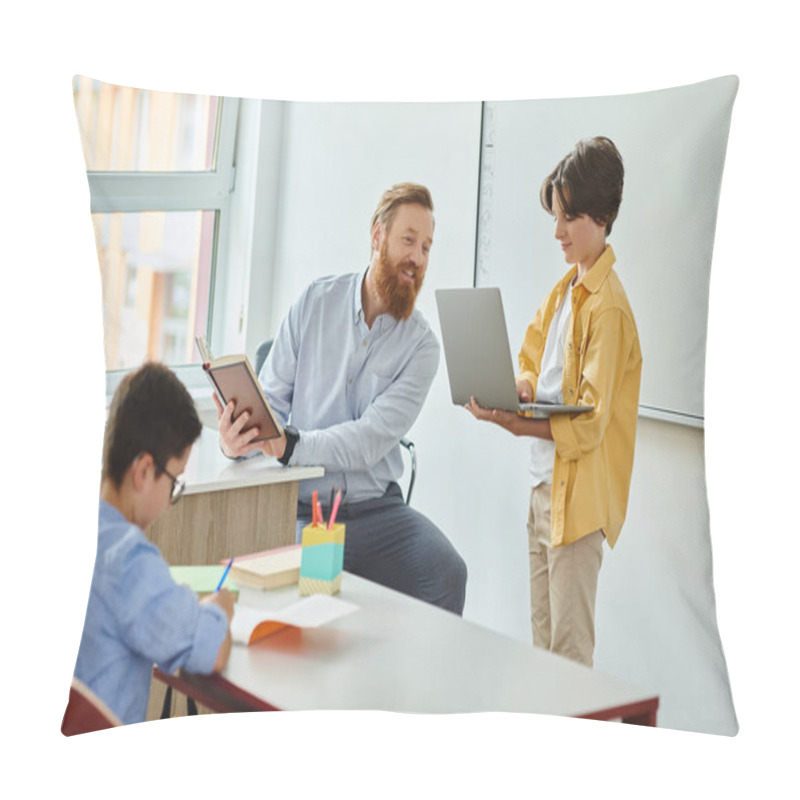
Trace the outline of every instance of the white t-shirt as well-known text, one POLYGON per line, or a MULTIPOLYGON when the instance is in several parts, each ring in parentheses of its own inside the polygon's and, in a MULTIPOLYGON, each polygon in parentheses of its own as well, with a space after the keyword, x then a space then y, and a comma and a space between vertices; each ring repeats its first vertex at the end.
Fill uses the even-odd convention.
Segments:
MULTIPOLYGON (((567 331, 572 319, 571 283, 552 319, 545 343, 540 374, 537 383, 535 401, 563 404, 563 371, 564 355, 567 331)), ((530 474, 533 488, 542 483, 551 483, 555 452, 555 445, 553 441, 534 437, 531 442, 530 459, 530 474)))

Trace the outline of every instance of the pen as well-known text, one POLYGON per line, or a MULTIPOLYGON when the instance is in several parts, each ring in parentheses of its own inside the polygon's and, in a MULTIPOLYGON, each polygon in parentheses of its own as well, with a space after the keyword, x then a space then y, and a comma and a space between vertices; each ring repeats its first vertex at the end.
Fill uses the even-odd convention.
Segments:
POLYGON ((217 587, 215 591, 219 592, 230 570, 234 560, 234 557, 231 557, 230 561, 224 571, 217 587))
POLYGON ((341 500, 342 496, 342 492, 340 489, 336 494, 327 528, 328 530, 332 529, 341 500))
POLYGON ((318 511, 318 493, 316 489, 312 493, 312 525, 315 526, 319 523, 318 511))

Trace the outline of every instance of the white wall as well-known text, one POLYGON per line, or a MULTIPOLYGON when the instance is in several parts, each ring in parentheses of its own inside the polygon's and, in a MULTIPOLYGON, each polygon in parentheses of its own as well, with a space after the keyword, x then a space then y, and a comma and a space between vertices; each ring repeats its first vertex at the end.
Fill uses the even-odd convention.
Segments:
MULTIPOLYGON (((274 335, 285 310, 309 280, 320 275, 365 269, 369 255, 369 220, 382 191, 397 181, 410 180, 426 184, 434 197, 436 225, 434 246, 419 306, 439 336, 434 290, 439 287, 473 285, 481 104, 287 104, 261 132, 271 143, 273 157, 259 161, 261 194, 280 176, 280 199, 257 229, 266 262, 251 277, 250 285, 264 296, 250 298, 247 351, 251 353, 264 334, 274 335)), ((702 431, 641 418, 628 519, 616 549, 607 549, 598 594, 596 668, 653 689, 661 695, 660 723, 665 726, 728 733, 736 730, 713 609, 702 431)), ((419 465, 413 505, 438 524, 465 558, 469 571, 465 617, 523 641, 530 641, 527 545, 527 442, 476 421, 451 403, 443 357, 425 405, 410 434, 418 449, 419 465)))
POLYGON ((595 667, 658 691, 661 701, 659 724, 669 727, 729 734, 736 732, 729 682, 716 622, 704 457, 704 434, 702 430, 640 417, 628 516, 621 536, 613 552, 606 548, 598 589, 596 625, 597 638, 595 667))
POLYGON ((283 120, 283 146, 279 165, 282 187, 276 222, 274 276, 271 296, 250 302, 267 310, 273 335, 287 308, 310 279, 321 275, 363 270, 369 264, 370 219, 383 191, 399 181, 415 181, 430 188, 435 206, 435 242, 421 305, 428 315, 434 310, 432 291, 427 284, 454 280, 462 269, 470 269, 474 258, 474 220, 476 212, 478 175, 475 166, 479 154, 480 103, 447 104, 320 104, 288 103, 283 120))

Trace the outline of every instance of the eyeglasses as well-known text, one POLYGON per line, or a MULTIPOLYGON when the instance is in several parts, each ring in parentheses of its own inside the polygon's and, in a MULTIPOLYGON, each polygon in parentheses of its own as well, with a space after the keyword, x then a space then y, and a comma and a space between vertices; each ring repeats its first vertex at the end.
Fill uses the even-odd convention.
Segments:
POLYGON ((172 483, 172 487, 170 499, 171 504, 174 505, 183 495, 185 488, 185 482, 182 477, 177 477, 173 475, 165 468, 157 464, 156 465, 157 469, 171 479, 172 483))

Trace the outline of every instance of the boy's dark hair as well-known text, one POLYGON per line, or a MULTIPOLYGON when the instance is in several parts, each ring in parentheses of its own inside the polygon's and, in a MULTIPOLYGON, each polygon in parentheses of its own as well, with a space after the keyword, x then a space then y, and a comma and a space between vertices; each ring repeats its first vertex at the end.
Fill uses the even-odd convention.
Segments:
POLYGON ((122 378, 112 400, 104 433, 102 478, 111 480, 116 487, 120 486, 128 468, 141 453, 150 453, 159 471, 163 470, 170 459, 181 456, 200 435, 202 428, 194 403, 187 390, 174 373, 161 363, 149 362, 122 378))
POLYGON ((559 203, 565 213, 574 217, 589 215, 597 224, 605 224, 606 235, 610 234, 621 203, 624 174, 622 159, 614 143, 605 136, 580 140, 575 147, 543 181, 540 191, 540 201, 546 211, 553 214, 553 191, 557 192, 559 203))

